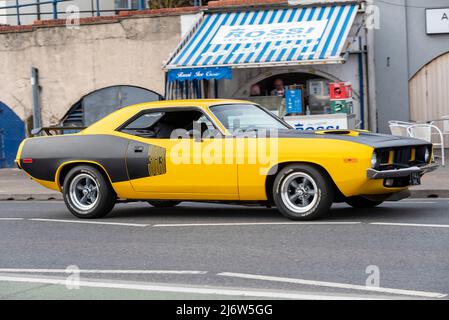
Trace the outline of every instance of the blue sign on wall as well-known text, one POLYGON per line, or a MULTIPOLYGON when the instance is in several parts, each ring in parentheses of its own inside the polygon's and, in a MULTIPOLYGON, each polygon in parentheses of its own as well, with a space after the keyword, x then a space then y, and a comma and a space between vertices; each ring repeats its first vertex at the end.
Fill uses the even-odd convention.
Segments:
POLYGON ((289 114, 299 113, 303 113, 303 93, 301 89, 286 89, 285 91, 286 109, 286 113, 289 114))
POLYGON ((14 166, 14 161, 19 146, 21 142, 25 137, 25 126, 23 121, 9 108, 4 104, 0 102, 0 168, 5 167, 10 167, 14 166))

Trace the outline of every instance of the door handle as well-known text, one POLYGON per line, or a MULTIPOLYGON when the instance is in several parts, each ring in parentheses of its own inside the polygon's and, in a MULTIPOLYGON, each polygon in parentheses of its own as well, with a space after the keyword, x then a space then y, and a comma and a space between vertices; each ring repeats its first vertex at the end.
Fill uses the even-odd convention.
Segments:
POLYGON ((137 153, 142 153, 144 149, 144 147, 142 146, 135 146, 134 148, 134 152, 137 153))

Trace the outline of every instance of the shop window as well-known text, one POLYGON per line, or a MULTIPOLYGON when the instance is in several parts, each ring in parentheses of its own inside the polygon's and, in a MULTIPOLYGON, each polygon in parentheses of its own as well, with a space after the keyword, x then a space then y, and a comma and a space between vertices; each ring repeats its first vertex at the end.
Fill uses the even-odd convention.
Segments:
POLYGON ((330 112, 329 80, 314 74, 304 73, 286 73, 269 77, 251 86, 248 95, 250 100, 260 104, 281 117, 287 114, 285 103, 285 96, 286 90, 300 90, 300 96, 302 103, 300 114, 321 114, 330 112))

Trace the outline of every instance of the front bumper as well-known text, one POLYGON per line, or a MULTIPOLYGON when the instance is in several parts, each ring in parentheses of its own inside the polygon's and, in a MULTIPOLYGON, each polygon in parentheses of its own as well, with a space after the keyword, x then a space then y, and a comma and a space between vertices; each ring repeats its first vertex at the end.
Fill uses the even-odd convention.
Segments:
POLYGON ((435 163, 433 163, 420 167, 415 166, 413 167, 398 169, 386 170, 382 170, 382 171, 371 168, 367 170, 367 175, 368 179, 377 179, 398 178, 405 177, 409 176, 414 173, 418 173, 422 175, 426 173, 431 172, 437 169, 439 165, 435 163))

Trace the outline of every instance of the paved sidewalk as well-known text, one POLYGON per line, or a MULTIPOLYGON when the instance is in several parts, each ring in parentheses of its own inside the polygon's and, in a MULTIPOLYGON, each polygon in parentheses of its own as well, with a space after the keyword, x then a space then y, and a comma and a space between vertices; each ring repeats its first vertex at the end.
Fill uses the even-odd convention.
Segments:
MULTIPOLYGON (((22 171, 18 169, 0 169, 0 200, 47 200, 62 199, 61 194, 55 191, 44 188, 32 180, 22 171)), ((449 198, 449 164, 444 167, 440 167, 435 171, 426 175, 422 179, 422 185, 411 188, 413 198, 423 198, 432 197, 449 198)))
POLYGON ((449 198, 449 163, 444 167, 441 166, 435 171, 427 174, 422 177, 421 185, 410 188, 413 198, 425 198, 430 197, 449 198))
POLYGON ((46 200, 63 199, 60 193, 53 190, 46 189, 37 183, 31 180, 31 178, 22 171, 16 168, 12 169, 0 169, 0 200, 46 200))

